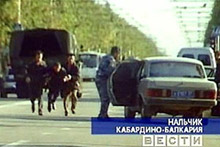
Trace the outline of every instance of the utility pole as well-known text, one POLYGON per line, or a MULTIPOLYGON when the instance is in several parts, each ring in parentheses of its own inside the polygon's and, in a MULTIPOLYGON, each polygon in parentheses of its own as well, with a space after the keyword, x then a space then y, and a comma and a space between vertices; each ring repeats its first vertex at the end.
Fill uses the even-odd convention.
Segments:
POLYGON ((17 0, 17 22, 14 24, 13 29, 16 30, 22 30, 23 28, 21 22, 21 0, 17 0))
POLYGON ((54 1, 52 0, 50 0, 50 9, 51 7, 50 16, 51 14, 50 18, 51 22, 51 26, 53 29, 53 15, 54 17, 53 9, 54 1))

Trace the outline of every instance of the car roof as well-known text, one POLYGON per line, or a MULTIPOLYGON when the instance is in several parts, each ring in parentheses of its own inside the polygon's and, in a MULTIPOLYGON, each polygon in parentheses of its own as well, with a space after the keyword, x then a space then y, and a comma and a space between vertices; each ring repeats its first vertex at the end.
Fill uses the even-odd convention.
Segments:
POLYGON ((182 47, 184 48, 180 48, 183 49, 212 49, 209 47, 182 47))
POLYGON ((202 52, 200 51, 207 52, 212 52, 212 49, 209 47, 191 47, 189 48, 181 48, 179 52, 188 51, 193 51, 194 52, 196 50, 202 52))
POLYGON ((166 62, 184 62, 198 64, 202 65, 202 62, 198 60, 194 59, 179 57, 147 57, 149 58, 145 58, 144 61, 153 62, 159 62, 157 61, 166 62))

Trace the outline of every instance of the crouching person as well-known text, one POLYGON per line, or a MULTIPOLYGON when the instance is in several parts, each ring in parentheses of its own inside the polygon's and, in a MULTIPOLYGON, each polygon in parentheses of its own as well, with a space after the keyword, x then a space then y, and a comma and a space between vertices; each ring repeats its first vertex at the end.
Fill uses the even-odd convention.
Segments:
POLYGON ((69 98, 71 102, 71 110, 73 114, 75 114, 75 110, 78 99, 77 97, 77 93, 79 90, 80 85, 79 84, 79 80, 80 78, 79 73, 79 69, 76 64, 75 60, 75 56, 72 54, 71 53, 68 57, 66 65, 64 66, 66 71, 68 75, 68 76, 65 77, 64 81, 65 83, 62 91, 63 97, 63 102, 65 114, 65 116, 68 116, 68 111, 67 104, 68 100, 67 99, 69 98))
MULTIPOLYGON (((49 74, 48 89, 49 89, 48 96, 48 110, 50 113, 52 109, 55 110, 56 108, 55 101, 56 103, 57 98, 61 92, 61 90, 63 87, 64 83, 64 79, 67 75, 65 69, 63 68, 62 67, 60 63, 58 62, 56 63, 55 63, 53 67, 52 68, 52 69, 49 74)), ((62 98, 62 93, 61 96, 62 98)))

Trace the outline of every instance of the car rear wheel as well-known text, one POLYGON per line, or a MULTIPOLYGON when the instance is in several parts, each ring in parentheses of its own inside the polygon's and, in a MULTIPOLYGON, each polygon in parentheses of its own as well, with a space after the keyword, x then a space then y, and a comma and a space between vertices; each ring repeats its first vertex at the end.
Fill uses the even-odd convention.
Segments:
POLYGON ((220 103, 218 101, 218 104, 211 109, 211 115, 214 116, 220 116, 220 103))
POLYGON ((154 112, 151 106, 147 105, 142 105, 141 112, 141 117, 144 118, 151 118, 154 114, 154 112))
POLYGON ((198 115, 192 114, 186 114, 182 116, 188 118, 189 117, 198 118, 202 118, 203 116, 202 112, 201 114, 196 114, 198 115))
POLYGON ((187 113, 182 116, 185 117, 189 117, 202 118, 203 116, 203 112, 201 111, 195 111, 193 112, 192 110, 192 113, 187 113))
POLYGON ((135 118, 136 112, 134 111, 129 107, 125 106, 124 109, 124 114, 125 118, 135 118))

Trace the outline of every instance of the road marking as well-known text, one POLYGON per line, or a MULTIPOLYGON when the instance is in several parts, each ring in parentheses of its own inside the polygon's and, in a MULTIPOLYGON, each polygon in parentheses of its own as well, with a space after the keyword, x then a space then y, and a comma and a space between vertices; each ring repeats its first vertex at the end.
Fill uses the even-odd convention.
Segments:
POLYGON ((20 102, 10 103, 9 101, 9 104, 1 105, 0 104, 0 108, 12 107, 17 106, 30 104, 30 102, 28 101, 23 101, 25 102, 20 102))
POLYGON ((20 140, 16 142, 15 142, 2 146, 3 147, 10 147, 24 144, 25 143, 30 142, 26 140, 20 140))
POLYGON ((49 135, 53 134, 49 132, 46 132, 42 133, 42 135, 49 135))
POLYGON ((71 130, 71 128, 61 128, 61 130, 68 131, 66 130, 71 130))
POLYGON ((99 97, 98 96, 97 94, 86 93, 83 93, 83 96, 88 96, 93 97, 91 96, 95 97, 99 97))

